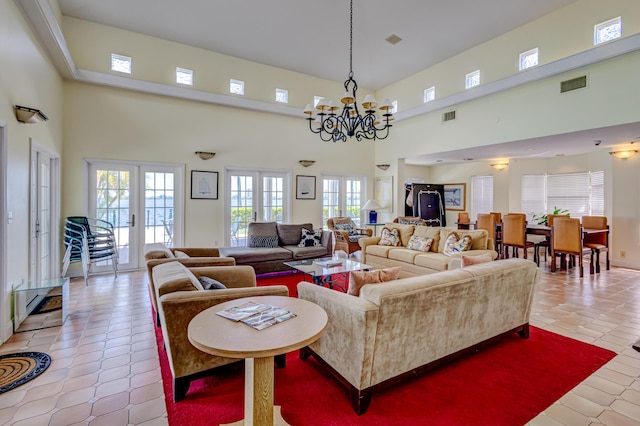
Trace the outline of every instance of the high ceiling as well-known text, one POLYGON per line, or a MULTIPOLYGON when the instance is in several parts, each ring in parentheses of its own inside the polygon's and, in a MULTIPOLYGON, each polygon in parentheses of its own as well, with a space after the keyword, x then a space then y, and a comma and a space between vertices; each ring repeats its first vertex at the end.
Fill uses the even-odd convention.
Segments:
MULTIPOLYGON (((349 70, 349 0, 327 0, 320 2, 297 0, 241 0, 237 1, 187 0, 58 0, 63 15, 124 29, 338 82, 346 80, 349 70)), ((403 0, 397 1, 353 0, 353 72, 360 87, 376 90, 414 74, 444 60, 570 4, 578 0, 403 0), (403 40, 394 45, 384 40, 394 35, 403 40)), ((467 159, 484 160, 581 154, 640 141, 640 123, 624 125, 462 150, 415 156, 407 159, 407 163, 428 165, 463 162, 467 159)))
MULTIPOLYGON (((346 80, 349 69, 349 0, 268 0, 213 1, 209 0, 58 0, 64 15, 165 39, 265 64, 341 82, 346 80)), ((354 0, 353 71, 360 87, 377 90, 576 1, 572 0, 457 0, 453 1, 431 0, 354 0), (395 34, 403 40, 394 46, 384 40, 395 34)))

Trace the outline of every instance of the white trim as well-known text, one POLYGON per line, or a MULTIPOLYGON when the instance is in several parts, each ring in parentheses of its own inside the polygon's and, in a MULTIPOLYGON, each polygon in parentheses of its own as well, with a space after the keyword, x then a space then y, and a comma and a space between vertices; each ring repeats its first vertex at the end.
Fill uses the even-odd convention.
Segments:
POLYGON ((5 326, 0 328, 0 343, 4 342, 13 334, 13 325, 12 320, 9 316, 7 310, 9 307, 10 293, 7 287, 7 231, 7 151, 8 139, 7 124, 0 120, 0 323, 5 326))

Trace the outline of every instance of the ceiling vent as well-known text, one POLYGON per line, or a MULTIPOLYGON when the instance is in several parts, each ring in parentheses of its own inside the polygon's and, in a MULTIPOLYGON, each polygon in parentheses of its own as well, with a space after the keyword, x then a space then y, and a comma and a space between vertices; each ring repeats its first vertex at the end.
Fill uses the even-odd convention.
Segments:
POLYGON ((392 45, 395 45, 402 41, 402 38, 401 38, 395 34, 393 34, 384 39, 386 41, 392 45))
POLYGON ((568 80, 561 82, 561 93, 563 93, 574 90, 586 87, 587 85, 587 75, 568 80))
POLYGON ((455 120, 456 118, 456 112, 454 109, 453 111, 445 112, 443 115, 443 121, 448 121, 455 120))

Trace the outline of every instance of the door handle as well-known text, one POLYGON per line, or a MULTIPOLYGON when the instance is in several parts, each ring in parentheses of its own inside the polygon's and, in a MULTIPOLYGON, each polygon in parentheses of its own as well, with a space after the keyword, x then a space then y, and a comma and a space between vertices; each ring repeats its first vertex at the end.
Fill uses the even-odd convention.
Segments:
POLYGON ((135 214, 132 215, 132 220, 128 222, 127 222, 131 227, 135 227, 135 214))

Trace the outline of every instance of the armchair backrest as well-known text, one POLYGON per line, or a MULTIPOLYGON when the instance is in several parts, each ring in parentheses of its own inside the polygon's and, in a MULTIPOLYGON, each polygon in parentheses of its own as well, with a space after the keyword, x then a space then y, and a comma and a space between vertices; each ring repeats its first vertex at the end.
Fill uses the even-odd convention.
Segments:
POLYGON ((335 225, 341 224, 345 224, 349 225, 350 224, 352 228, 356 229, 356 226, 352 219, 348 217, 335 217, 327 219, 327 226, 330 230, 335 231, 336 229, 335 225))

